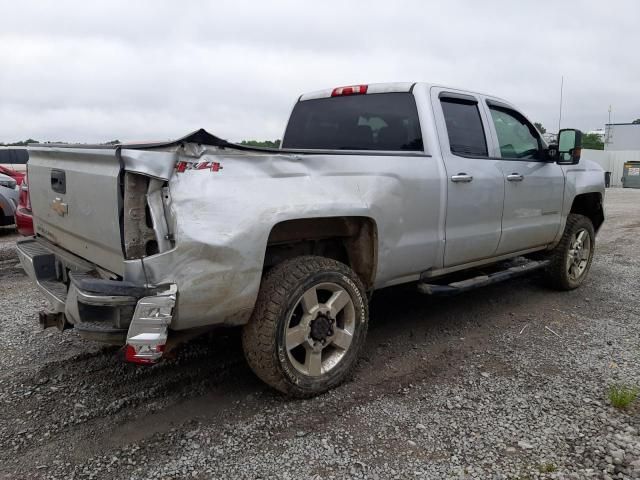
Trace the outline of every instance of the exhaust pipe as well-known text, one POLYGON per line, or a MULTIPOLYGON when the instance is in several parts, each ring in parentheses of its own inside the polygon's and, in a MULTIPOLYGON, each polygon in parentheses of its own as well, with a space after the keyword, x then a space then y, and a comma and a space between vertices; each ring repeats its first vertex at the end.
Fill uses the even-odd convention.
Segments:
POLYGON ((62 331, 69 328, 72 328, 72 326, 66 319, 64 313, 58 312, 54 312, 46 309, 39 311, 39 322, 42 329, 45 329, 51 327, 55 327, 62 331))

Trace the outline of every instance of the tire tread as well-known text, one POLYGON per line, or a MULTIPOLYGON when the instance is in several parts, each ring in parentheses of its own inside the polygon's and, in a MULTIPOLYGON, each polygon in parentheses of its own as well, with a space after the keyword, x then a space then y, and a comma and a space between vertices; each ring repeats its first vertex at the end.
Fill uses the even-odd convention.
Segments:
MULTIPOLYGON (((260 379, 273 388, 290 396, 301 398, 311 397, 323 392, 308 392, 297 387, 286 380, 280 368, 275 341, 280 316, 287 305, 289 292, 293 291, 299 283, 312 274, 323 271, 333 271, 343 274, 352 280, 363 295, 364 288, 358 277, 347 265, 329 258, 313 256, 302 256, 287 260, 275 266, 264 275, 253 313, 248 324, 244 326, 242 334, 242 342, 246 360, 253 371, 260 379)), ((356 363, 354 361, 345 377, 349 376, 356 363)))
POLYGON ((593 256, 595 245, 595 238, 592 224, 588 217, 578 214, 569 214, 567 220, 563 234, 560 241, 549 254, 547 258, 550 262, 545 271, 545 278, 546 282, 551 288, 559 290, 570 290, 576 288, 580 285, 574 285, 570 282, 566 268, 566 261, 565 256, 574 232, 579 228, 581 224, 589 224, 592 235, 591 256, 593 256))

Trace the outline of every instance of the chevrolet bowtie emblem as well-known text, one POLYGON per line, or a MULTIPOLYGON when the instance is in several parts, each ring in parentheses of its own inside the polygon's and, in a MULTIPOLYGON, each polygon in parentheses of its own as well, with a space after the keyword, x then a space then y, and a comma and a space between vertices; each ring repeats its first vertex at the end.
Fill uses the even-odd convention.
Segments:
POLYGON ((63 216, 68 213, 68 206, 66 203, 62 202, 62 198, 56 198, 56 199, 52 201, 51 206, 52 210, 57 213, 59 214, 57 215, 63 216))

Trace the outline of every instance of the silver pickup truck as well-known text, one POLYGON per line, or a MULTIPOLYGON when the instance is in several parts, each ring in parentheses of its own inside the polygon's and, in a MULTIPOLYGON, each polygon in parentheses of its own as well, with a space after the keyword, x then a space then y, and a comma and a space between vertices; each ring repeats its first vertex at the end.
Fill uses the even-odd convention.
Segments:
POLYGON ((313 396, 337 385, 350 373, 363 346, 368 324, 368 299, 373 290, 413 281, 422 293, 449 295, 539 269, 552 287, 568 290, 580 286, 590 269, 597 232, 603 222, 604 175, 599 165, 580 159, 581 132, 567 128, 559 133, 559 145, 547 146, 533 124, 512 104, 493 96, 423 83, 389 83, 341 87, 301 95, 293 108, 280 149, 262 149, 232 144, 201 129, 175 141, 150 144, 103 146, 39 146, 30 148, 28 172, 36 236, 17 243, 23 268, 37 282, 52 306, 39 314, 42 326, 74 327, 84 338, 125 345, 125 359, 138 363, 158 362, 172 338, 218 325, 243 326, 243 344, 247 361, 260 379, 291 396, 313 396))

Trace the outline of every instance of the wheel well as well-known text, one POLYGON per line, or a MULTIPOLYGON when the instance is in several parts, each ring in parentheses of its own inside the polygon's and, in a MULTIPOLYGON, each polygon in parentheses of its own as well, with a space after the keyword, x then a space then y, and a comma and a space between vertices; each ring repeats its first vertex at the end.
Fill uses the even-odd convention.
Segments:
POLYGON ((322 217, 313 218, 289 220, 276 224, 271 231, 268 240, 263 268, 267 269, 287 259, 302 255, 316 255, 334 259, 349 265, 360 278, 367 289, 373 288, 377 264, 377 229, 373 220, 366 217, 322 217))
POLYGON ((594 230, 597 232, 604 221, 604 216, 601 193, 589 193, 581 194, 575 197, 570 212, 583 215, 589 218, 594 226, 594 230))

